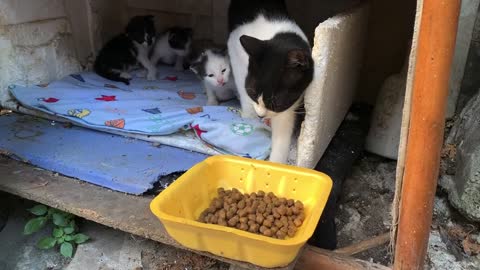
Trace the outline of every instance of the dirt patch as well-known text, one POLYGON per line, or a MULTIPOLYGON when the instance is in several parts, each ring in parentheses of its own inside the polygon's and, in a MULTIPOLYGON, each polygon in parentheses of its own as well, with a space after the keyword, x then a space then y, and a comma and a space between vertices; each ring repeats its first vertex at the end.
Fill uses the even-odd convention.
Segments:
POLYGON ((146 249, 142 252, 142 260, 143 270, 225 270, 229 269, 229 265, 212 259, 189 252, 173 248, 165 248, 162 244, 150 242, 154 247, 146 249))
MULTIPOLYGON (((338 246, 343 247, 377 236, 389 231, 391 224, 390 207, 394 194, 396 162, 373 155, 366 155, 362 157, 352 169, 351 175, 344 181, 342 192, 342 197, 340 198, 336 220, 338 232, 338 246)), ((370 250, 357 255, 356 257, 366 260, 370 260, 387 266, 391 262, 391 257, 388 251, 388 245, 386 244, 380 247, 370 250)))
MULTIPOLYGON (((365 154, 352 169, 351 176, 346 179, 343 185, 342 196, 339 201, 336 221, 338 232, 338 239, 339 247, 344 247, 382 234, 389 231, 391 226, 391 204, 394 194, 396 162, 373 155, 365 154)), ((469 221, 452 208, 442 190, 438 190, 435 200, 433 218, 426 264, 425 269, 447 269, 461 270, 480 269, 480 229, 479 224, 469 221)), ((356 255, 357 258, 389 266, 393 260, 388 243, 381 246, 356 255)), ((451 159, 456 151, 451 147, 444 151, 444 158, 451 159)))

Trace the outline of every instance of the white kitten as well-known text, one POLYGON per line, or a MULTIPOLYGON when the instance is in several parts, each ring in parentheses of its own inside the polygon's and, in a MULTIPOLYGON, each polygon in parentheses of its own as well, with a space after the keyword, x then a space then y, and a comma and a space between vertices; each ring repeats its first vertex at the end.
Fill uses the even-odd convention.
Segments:
POLYGON ((175 27, 169 29, 163 34, 158 37, 151 54, 151 62, 157 65, 159 61, 165 64, 171 65, 175 65, 175 69, 178 71, 184 71, 184 63, 185 59, 189 54, 191 50, 192 34, 193 33, 191 28, 185 28, 175 27))
POLYGON ((207 94, 207 105, 218 105, 220 101, 225 101, 234 98, 236 94, 236 90, 232 72, 231 71, 229 58, 225 52, 220 50, 208 49, 189 67, 200 77, 203 82, 205 90, 207 94))

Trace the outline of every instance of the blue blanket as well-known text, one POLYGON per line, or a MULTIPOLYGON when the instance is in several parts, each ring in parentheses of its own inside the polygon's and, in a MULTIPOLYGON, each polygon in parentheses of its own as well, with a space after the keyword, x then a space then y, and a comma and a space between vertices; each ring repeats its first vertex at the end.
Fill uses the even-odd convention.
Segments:
POLYGON ((119 130, 123 132, 156 136, 167 135, 192 129, 200 140, 221 153, 229 154, 260 159, 266 159, 269 155, 271 144, 269 127, 259 120, 241 119, 238 107, 228 106, 204 106, 207 99, 200 82, 192 72, 177 72, 169 67, 161 67, 159 71, 159 81, 149 81, 141 77, 141 71, 135 72, 134 77, 130 86, 120 83, 107 80, 93 73, 74 74, 63 79, 49 84, 38 85, 29 87, 11 86, 10 91, 15 98, 24 106, 68 119, 74 123, 79 123, 90 128, 104 131, 119 130))
POLYGON ((12 114, 0 117, 0 150, 8 153, 13 157, 42 168, 118 191, 137 195, 149 190, 159 177, 173 173, 186 171, 197 163, 203 161, 207 156, 202 154, 168 146, 156 147, 147 142, 119 136, 113 136, 106 133, 78 127, 66 128, 61 124, 30 116, 12 114))

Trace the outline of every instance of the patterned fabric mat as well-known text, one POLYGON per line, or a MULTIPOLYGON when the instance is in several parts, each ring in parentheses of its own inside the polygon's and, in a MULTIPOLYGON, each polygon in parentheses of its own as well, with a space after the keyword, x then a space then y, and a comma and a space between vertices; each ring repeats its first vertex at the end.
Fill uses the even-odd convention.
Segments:
POLYGON ((65 118, 73 122, 97 130, 157 136, 181 133, 192 129, 198 138, 207 145, 221 153, 260 159, 266 159, 269 155, 271 144, 271 135, 270 128, 258 119, 241 119, 237 103, 234 107, 232 102, 225 104, 231 106, 205 106, 207 98, 202 89, 201 83, 192 72, 176 72, 172 67, 161 67, 159 71, 159 81, 148 81, 142 77, 142 72, 136 71, 130 86, 121 83, 109 81, 93 73, 74 74, 61 80, 46 84, 27 87, 15 85, 10 86, 10 92, 23 106, 65 118))

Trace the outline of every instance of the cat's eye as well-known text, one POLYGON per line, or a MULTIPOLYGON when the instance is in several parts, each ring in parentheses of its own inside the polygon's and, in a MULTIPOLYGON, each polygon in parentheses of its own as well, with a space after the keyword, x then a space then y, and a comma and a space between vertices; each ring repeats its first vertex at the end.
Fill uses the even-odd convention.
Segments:
POLYGON ((214 74, 209 74, 208 77, 214 77, 214 74))
POLYGON ((224 69, 223 68, 222 73, 225 73, 226 71, 226 69, 224 69))

